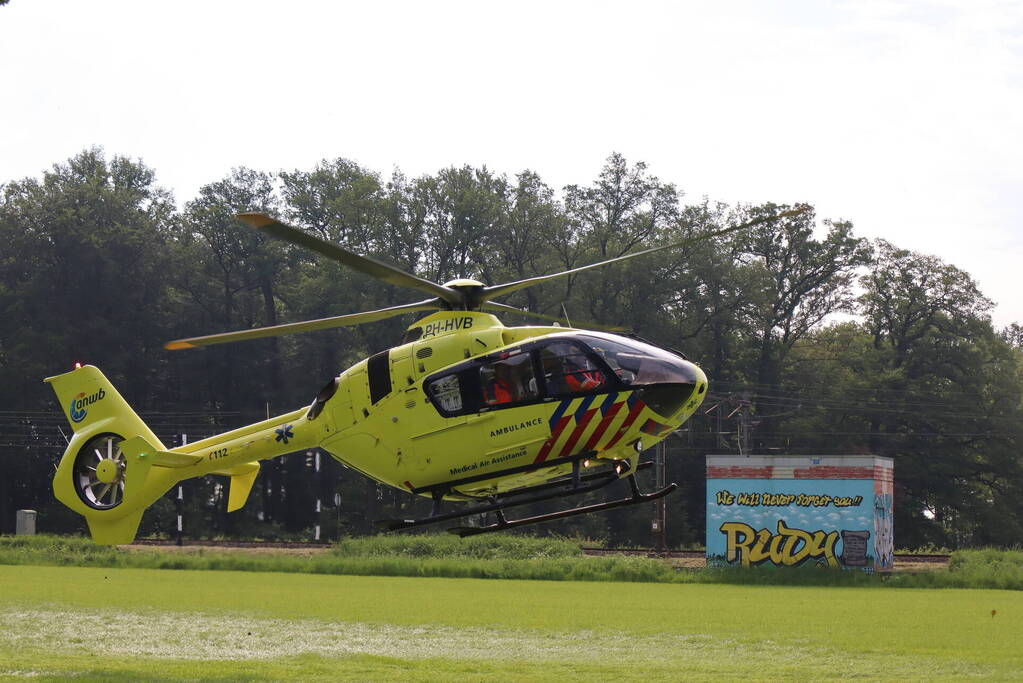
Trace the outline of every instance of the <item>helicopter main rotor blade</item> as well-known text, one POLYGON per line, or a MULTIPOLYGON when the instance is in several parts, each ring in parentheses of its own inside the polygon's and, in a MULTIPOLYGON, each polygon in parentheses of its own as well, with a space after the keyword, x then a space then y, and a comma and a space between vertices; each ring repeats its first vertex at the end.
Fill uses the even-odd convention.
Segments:
POLYGON ((352 252, 338 245, 321 239, 304 231, 281 222, 263 213, 251 212, 236 215, 238 219, 247 225, 260 230, 278 239, 307 248, 353 269, 394 285, 413 288, 441 298, 454 306, 462 306, 464 295, 450 288, 416 276, 389 264, 352 252))
POLYGON ((169 350, 176 350, 259 338, 272 337, 299 332, 328 329, 361 324, 385 319, 406 313, 442 309, 447 308, 439 299, 430 299, 419 302, 359 313, 331 317, 301 322, 285 324, 176 340, 166 343, 165 348, 169 350))
POLYGON ((604 266, 660 251, 680 247, 747 228, 751 226, 789 216, 797 215, 804 212, 806 208, 800 208, 765 217, 758 218, 739 225, 698 235, 685 240, 640 251, 599 262, 556 273, 534 277, 508 283, 486 287, 481 292, 475 296, 476 301, 481 303, 497 297, 527 288, 557 278, 604 266))
MULTIPOLYGON (((516 307, 491 301, 487 301, 481 305, 481 309, 497 312, 501 312, 516 313, 525 316, 558 323, 570 327, 574 327, 567 319, 517 308, 516 307)), ((587 321, 579 321, 579 326, 586 329, 595 329, 610 332, 625 332, 626 328, 619 326, 613 326, 587 321)))

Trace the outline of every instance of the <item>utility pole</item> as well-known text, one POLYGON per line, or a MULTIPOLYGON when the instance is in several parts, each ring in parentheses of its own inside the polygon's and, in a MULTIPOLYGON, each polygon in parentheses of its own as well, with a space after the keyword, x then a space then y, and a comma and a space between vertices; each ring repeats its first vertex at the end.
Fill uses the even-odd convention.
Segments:
POLYGON ((737 409, 738 414, 737 442, 740 455, 749 456, 749 447, 747 439, 748 435, 748 403, 744 400, 740 398, 740 403, 737 409))
POLYGON ((722 402, 719 401, 715 407, 715 429, 716 447, 719 453, 726 447, 726 443, 724 439, 724 427, 723 406, 722 402))
MULTIPOLYGON (((176 545, 181 546, 183 543, 183 483, 179 482, 177 486, 177 495, 175 501, 176 512, 177 516, 176 533, 176 545)), ((187 434, 181 433, 180 442, 182 446, 187 445, 187 434)))
POLYGON ((749 392, 743 392, 740 401, 739 425, 740 433, 739 437, 740 449, 740 454, 744 455, 748 457, 751 453, 751 448, 752 444, 751 437, 752 429, 751 410, 752 406, 751 395, 749 392))
MULTIPOLYGON (((652 527, 653 545, 657 553, 662 554, 667 553, 666 532, 666 526, 667 510, 666 497, 662 496, 654 502, 655 512, 651 527, 652 527)), ((666 486, 666 440, 663 440, 656 445, 655 462, 655 490, 659 490, 666 486)))
POLYGON ((307 452, 307 455, 314 455, 314 469, 316 482, 315 491, 316 489, 315 512, 314 541, 320 541, 321 531, 320 517, 321 515, 321 504, 319 480, 320 472, 320 459, 321 455, 319 449, 314 453, 311 451, 307 452))
POLYGON ((751 434, 752 422, 750 418, 752 404, 750 392, 743 392, 737 400, 734 396, 730 398, 731 402, 736 406, 730 414, 724 419, 729 419, 734 416, 738 415, 738 423, 736 435, 739 455, 750 456, 751 434))

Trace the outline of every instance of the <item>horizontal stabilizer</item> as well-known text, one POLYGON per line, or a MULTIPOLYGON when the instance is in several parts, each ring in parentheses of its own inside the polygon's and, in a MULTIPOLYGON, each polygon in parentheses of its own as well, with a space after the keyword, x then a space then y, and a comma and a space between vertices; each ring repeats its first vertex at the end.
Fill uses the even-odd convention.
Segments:
POLYGON ((148 459, 150 465, 172 468, 178 468, 191 466, 203 461, 203 456, 159 450, 142 437, 132 437, 121 444, 121 450, 129 456, 137 455, 144 459, 148 459))
POLYGON ((154 465, 163 467, 176 468, 185 467, 197 464, 203 460, 202 456, 164 451, 153 451, 151 455, 154 465))

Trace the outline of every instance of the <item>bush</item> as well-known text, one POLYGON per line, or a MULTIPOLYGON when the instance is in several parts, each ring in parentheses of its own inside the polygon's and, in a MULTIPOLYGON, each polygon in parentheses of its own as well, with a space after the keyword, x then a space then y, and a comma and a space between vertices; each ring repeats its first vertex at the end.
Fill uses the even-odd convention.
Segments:
POLYGON ((361 557, 374 556, 424 558, 518 559, 532 559, 582 557, 583 553, 578 542, 557 538, 539 538, 527 536, 489 535, 461 538, 448 534, 423 534, 419 535, 397 534, 343 539, 335 544, 333 551, 339 557, 361 557))

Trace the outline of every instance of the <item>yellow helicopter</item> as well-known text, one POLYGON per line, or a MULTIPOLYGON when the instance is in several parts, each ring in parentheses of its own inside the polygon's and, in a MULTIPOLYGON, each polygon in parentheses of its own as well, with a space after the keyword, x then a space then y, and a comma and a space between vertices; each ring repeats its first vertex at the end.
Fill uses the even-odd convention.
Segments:
POLYGON ((86 365, 44 380, 51 384, 74 432, 55 474, 53 486, 57 499, 86 518, 94 541, 101 544, 131 543, 145 510, 181 480, 211 474, 230 476, 228 512, 244 507, 263 460, 319 447, 345 465, 377 481, 434 500, 431 515, 418 519, 379 520, 379 527, 393 531, 491 512, 498 521, 486 526, 457 526, 448 530, 465 536, 646 502, 671 493, 675 484, 644 495, 634 482, 641 451, 666 437, 688 419, 706 397, 707 379, 702 370, 679 353, 619 334, 560 326, 560 319, 497 303, 492 299, 557 278, 724 234, 802 211, 795 210, 570 270, 492 286, 466 278, 438 284, 327 242, 261 213, 239 214, 241 222, 386 282, 429 293, 427 300, 368 312, 178 340, 165 345, 172 350, 365 323, 413 312, 433 311, 409 327, 401 344, 356 363, 326 384, 308 407, 169 450, 136 414, 98 368, 86 365), (628 497, 521 519, 506 519, 505 510, 530 503, 594 491, 624 478, 631 488, 628 497), (549 321, 545 326, 504 327, 493 312, 513 312, 549 321), (444 511, 442 501, 469 501, 469 505, 444 511))

